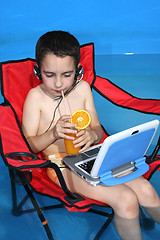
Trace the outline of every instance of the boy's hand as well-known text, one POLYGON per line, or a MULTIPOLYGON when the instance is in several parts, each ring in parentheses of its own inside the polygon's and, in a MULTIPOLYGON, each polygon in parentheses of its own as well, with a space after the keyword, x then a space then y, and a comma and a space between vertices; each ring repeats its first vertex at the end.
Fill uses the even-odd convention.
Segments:
POLYGON ((77 130, 75 130, 76 124, 70 122, 70 119, 73 117, 69 115, 64 115, 62 116, 61 116, 59 120, 57 122, 53 128, 53 134, 55 139, 57 140, 63 138, 74 140, 74 137, 68 136, 67 133, 77 134, 77 130))
POLYGON ((89 128, 82 130, 77 133, 76 135, 78 138, 74 141, 73 142, 73 143, 76 149, 76 147, 81 147, 83 146, 79 152, 82 152, 88 148, 97 140, 97 136, 94 130, 92 130, 89 128))

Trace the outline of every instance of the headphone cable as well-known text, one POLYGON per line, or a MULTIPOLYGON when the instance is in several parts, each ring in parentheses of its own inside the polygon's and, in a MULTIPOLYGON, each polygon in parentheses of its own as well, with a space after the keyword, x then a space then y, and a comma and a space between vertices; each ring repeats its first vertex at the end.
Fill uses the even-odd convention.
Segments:
POLYGON ((57 110, 59 106, 62 101, 63 98, 61 96, 61 98, 54 111, 53 116, 51 122, 49 126, 45 132, 45 133, 49 131, 49 129, 50 129, 55 117, 56 111, 57 110))
MULTIPOLYGON (((55 109, 53 115, 53 117, 49 126, 45 132, 45 133, 49 131, 49 129, 50 129, 55 117, 56 111, 62 101, 63 97, 62 99, 62 96, 58 97, 55 97, 54 100, 58 100, 60 97, 60 100, 55 109)), ((83 78, 83 72, 82 70, 82 74, 80 78, 81 79, 79 79, 72 85, 70 89, 67 90, 64 94, 65 96, 69 94, 81 81, 83 78)))

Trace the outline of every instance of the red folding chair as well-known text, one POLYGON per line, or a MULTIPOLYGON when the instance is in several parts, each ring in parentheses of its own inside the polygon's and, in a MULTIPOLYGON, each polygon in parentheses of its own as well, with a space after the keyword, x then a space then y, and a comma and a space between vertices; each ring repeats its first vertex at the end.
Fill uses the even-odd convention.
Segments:
MULTIPOLYGON (((47 209, 52 209, 65 206, 70 211, 83 211, 96 213, 108 218, 97 234, 94 239, 99 239, 102 234, 112 220, 113 216, 113 212, 100 211, 92 208, 94 206, 110 207, 100 202, 81 196, 76 193, 72 193, 68 190, 60 170, 57 165, 52 163, 48 160, 44 160, 40 154, 38 155, 34 154, 24 136, 21 127, 23 105, 28 91, 33 87, 37 86, 40 82, 33 74, 33 67, 36 61, 32 59, 25 59, 23 60, 5 62, 1 64, 1 72, 0 76, 1 80, 2 94, 4 98, 4 102, 0 107, 1 112, 0 125, 0 152, 5 164, 9 170, 11 181, 13 205, 12 213, 15 215, 19 215, 24 212, 29 212, 32 210, 23 210, 23 206, 28 198, 29 197, 31 199, 33 206, 39 217, 44 227, 48 237, 48 239, 52 240, 53 236, 47 221, 41 211, 47 209), (34 191, 48 197, 57 199, 61 204, 40 208, 34 196, 34 191), (48 179, 45 171, 46 167, 54 168, 61 184, 62 188, 59 187, 48 179), (17 204, 16 185, 14 184, 18 181, 22 182, 27 194, 21 202, 17 204)), ((81 59, 80 61, 84 69, 84 78, 91 86, 95 90, 108 100, 115 104, 125 108, 129 108, 144 112, 147 114, 151 112, 160 116, 160 100, 144 100, 138 99, 127 93, 111 82, 107 79, 102 78, 95 75, 94 66, 94 46, 93 43, 81 46, 81 59)), ((160 169, 160 156, 158 154, 160 143, 160 139, 152 155, 147 157, 147 161, 150 166, 150 170, 145 175, 146 178, 150 178, 155 171, 160 169)), ((109 135, 104 128, 104 135, 102 141, 109 135)))

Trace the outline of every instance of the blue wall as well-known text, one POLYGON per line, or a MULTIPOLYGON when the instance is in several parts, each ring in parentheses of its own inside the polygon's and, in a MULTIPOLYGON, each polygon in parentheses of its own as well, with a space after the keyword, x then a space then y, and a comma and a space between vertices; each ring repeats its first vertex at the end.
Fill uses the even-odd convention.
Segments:
POLYGON ((58 29, 67 30, 76 36, 79 40, 81 44, 92 41, 95 43, 95 54, 119 54, 128 52, 141 53, 160 53, 160 0, 104 0, 83 0, 79 1, 73 0, 48 0, 44 1, 36 0, 30 0, 24 1, 18 0, 14 1, 10 0, 5 1, 1 1, 0 28, 0 61, 29 57, 34 57, 34 49, 36 42, 40 35, 49 30, 58 29))

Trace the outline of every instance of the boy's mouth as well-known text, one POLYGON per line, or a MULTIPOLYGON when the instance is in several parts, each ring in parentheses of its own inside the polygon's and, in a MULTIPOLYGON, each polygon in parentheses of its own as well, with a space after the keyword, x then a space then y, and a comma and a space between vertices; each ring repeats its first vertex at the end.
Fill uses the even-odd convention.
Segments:
POLYGON ((61 95, 62 90, 55 90, 55 92, 59 94, 60 93, 61 95))

